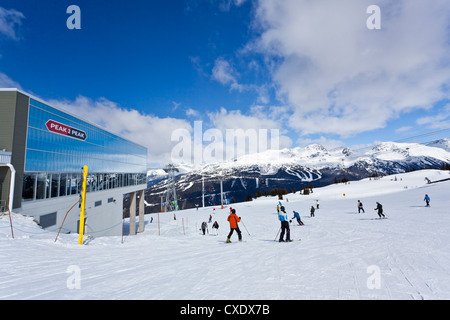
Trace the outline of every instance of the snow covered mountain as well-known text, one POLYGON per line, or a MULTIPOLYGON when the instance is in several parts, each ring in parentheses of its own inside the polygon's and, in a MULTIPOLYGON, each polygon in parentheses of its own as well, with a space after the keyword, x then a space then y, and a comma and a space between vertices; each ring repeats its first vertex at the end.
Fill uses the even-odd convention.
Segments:
MULTIPOLYGON (((248 155, 226 162, 205 165, 201 168, 193 170, 177 177, 176 182, 177 193, 181 200, 180 208, 187 208, 202 204, 202 177, 205 182, 205 205, 220 204, 220 184, 219 179, 223 177, 223 188, 226 198, 240 203, 250 196, 253 197, 258 190, 263 194, 277 188, 286 188, 286 192, 295 192, 307 186, 324 186, 341 180, 359 180, 367 177, 390 174, 396 174, 421 169, 431 168, 437 169, 450 162, 450 138, 433 141, 427 145, 416 143, 405 143, 383 142, 370 149, 352 150, 348 148, 339 148, 328 150, 322 146, 317 144, 290 149, 274 150, 269 150, 263 153, 248 155)), ((149 188, 146 197, 148 203, 159 203, 167 187, 164 175, 149 175, 149 188)))

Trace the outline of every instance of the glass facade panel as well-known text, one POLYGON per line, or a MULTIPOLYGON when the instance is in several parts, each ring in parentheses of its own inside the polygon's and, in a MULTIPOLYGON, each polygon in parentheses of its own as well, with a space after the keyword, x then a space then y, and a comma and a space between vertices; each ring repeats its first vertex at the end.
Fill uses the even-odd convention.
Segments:
POLYGON ((81 171, 84 165, 88 166, 89 174, 87 180, 87 192, 92 192, 146 183, 147 159, 147 149, 64 112, 30 98, 28 122, 25 169, 23 183, 23 200, 37 200, 79 194, 82 188, 81 171))
POLYGON ((86 164, 91 172, 139 173, 146 172, 147 152, 146 148, 131 142, 72 116, 35 100, 30 99, 29 121, 28 125, 26 171, 67 172, 76 172, 86 164), (85 140, 68 133, 81 132, 85 133, 85 140))
POLYGON ((55 173, 51 174, 51 193, 50 193, 52 198, 57 197, 58 197, 59 191, 59 175, 58 173, 55 173))
POLYGON ((45 173, 40 173, 38 174, 37 174, 36 193, 36 199, 45 199, 46 197, 48 185, 47 174, 45 173))
POLYGON ((23 189, 22 196, 23 200, 32 200, 34 199, 35 181, 35 174, 24 174, 23 183, 23 189))
POLYGON ((66 173, 62 173, 60 176, 60 183, 59 192, 59 196, 65 196, 67 195, 68 179, 68 174, 66 173))

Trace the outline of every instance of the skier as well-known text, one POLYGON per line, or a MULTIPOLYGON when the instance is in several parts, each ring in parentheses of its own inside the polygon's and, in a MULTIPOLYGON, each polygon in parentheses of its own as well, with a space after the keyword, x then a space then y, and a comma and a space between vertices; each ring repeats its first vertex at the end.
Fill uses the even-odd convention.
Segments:
POLYGON ((429 198, 428 194, 426 194, 424 200, 425 202, 426 200, 426 206, 429 207, 430 206, 429 201, 430 203, 430 196, 429 198))
POLYGON ((289 242, 293 241, 290 238, 290 233, 289 222, 288 217, 285 211, 283 206, 282 205, 280 209, 283 212, 278 214, 278 217, 281 223, 281 232, 279 240, 279 242, 289 242), (286 241, 284 240, 283 239, 286 232, 286 241))
POLYGON ((358 206, 357 204, 358 209, 358 213, 362 212, 361 211, 362 209, 363 213, 365 213, 362 202, 359 200, 358 201, 358 206))
POLYGON ((386 218, 384 214, 383 215, 383 210, 382 206, 379 202, 375 202, 377 203, 377 207, 373 210, 378 210, 378 212, 377 212, 380 218, 382 218, 380 217, 386 218))
POLYGON ((294 217, 292 219, 296 218, 298 223, 300 226, 305 224, 301 221, 301 219, 299 213, 295 211, 293 211, 294 215, 294 217))
POLYGON ((314 215, 315 210, 314 206, 311 206, 310 213, 310 217, 315 217, 315 213, 314 215))
POLYGON ((242 241, 242 235, 238 225, 238 221, 239 223, 241 219, 236 214, 235 209, 232 209, 230 214, 227 219, 227 220, 230 224, 230 232, 227 237, 227 241, 225 242, 229 243, 231 242, 230 239, 234 231, 236 230, 236 233, 237 231, 239 241, 242 241))
POLYGON ((319 200, 316 200, 316 208, 319 209, 319 200))
POLYGON ((215 221, 212 226, 212 229, 216 229, 216 234, 218 234, 219 225, 217 221, 215 221))
POLYGON ((201 226, 201 229, 203 233, 204 236, 207 230, 207 225, 206 221, 204 221, 201 226))
POLYGON ((211 223, 212 221, 212 214, 211 216, 210 214, 208 223, 211 223))

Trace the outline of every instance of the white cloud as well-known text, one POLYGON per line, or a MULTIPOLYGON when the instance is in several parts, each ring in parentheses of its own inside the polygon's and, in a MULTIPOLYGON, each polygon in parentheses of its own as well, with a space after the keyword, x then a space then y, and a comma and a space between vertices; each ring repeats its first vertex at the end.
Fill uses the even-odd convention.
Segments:
POLYGON ((411 126, 403 126, 395 130, 396 133, 405 133, 410 131, 414 128, 411 126))
POLYGON ((175 101, 172 101, 173 109, 172 107, 172 112, 176 111, 179 107, 179 106, 182 104, 175 101))
MULTIPOLYGON (((215 60, 214 66, 212 72, 211 78, 225 86, 229 86, 231 91, 235 90, 241 93, 245 91, 246 92, 253 92, 257 94, 256 101, 257 103, 266 104, 270 103, 269 90, 269 86, 265 84, 260 85, 240 83, 238 80, 240 75, 232 65, 226 60, 222 57, 220 57, 215 60)), ((248 66, 249 70, 254 70, 257 72, 259 67, 255 61, 251 61, 248 66)))
POLYGON ((269 118, 267 113, 263 110, 261 106, 256 106, 251 108, 250 114, 246 115, 239 110, 233 110, 229 111, 222 107, 220 111, 209 113, 208 114, 211 124, 211 126, 219 130, 224 134, 227 129, 241 129, 245 131, 250 129, 259 132, 260 129, 266 129, 270 131, 272 129, 278 129, 280 134, 279 141, 279 147, 282 148, 292 147, 292 141, 286 134, 282 127, 281 120, 279 119, 269 118))
POLYGON ((22 89, 22 88, 19 83, 13 80, 5 74, 0 72, 0 88, 13 88, 22 89))
POLYGON ((244 86, 238 83, 237 78, 239 75, 230 64, 230 63, 221 57, 216 59, 214 66, 212 70, 212 79, 217 81, 223 85, 230 86, 231 90, 237 90, 241 92, 244 90, 244 86))
POLYGON ((156 116, 143 114, 136 110, 124 108, 120 106, 116 103, 104 98, 100 98, 95 100, 82 96, 78 96, 75 101, 65 100, 50 100, 49 103, 81 118, 86 119, 112 132, 148 148, 148 162, 153 165, 158 165, 163 166, 171 161, 171 151, 175 144, 171 139, 172 131, 179 128, 192 131, 192 127, 187 121, 173 118, 160 118, 156 116))
POLYGON ((19 40, 20 38, 17 33, 17 27, 21 25, 22 21, 25 17, 22 13, 16 10, 12 9, 6 9, 0 6, 0 33, 9 38, 13 40, 19 40))
POLYGON ((198 111, 191 108, 187 109, 185 113, 187 117, 192 117, 196 118, 200 117, 200 113, 198 111))
POLYGON ((260 29, 260 36, 248 46, 249 50, 260 53, 269 61, 272 79, 276 86, 278 100, 292 107, 289 125, 304 134, 335 133, 345 137, 385 126, 389 120, 399 117, 402 113, 421 108, 429 108, 435 103, 449 97, 448 87, 450 83, 449 45, 450 29, 450 2, 446 0, 425 1, 421 0, 378 1, 382 15, 381 30, 368 30, 365 23, 369 16, 365 9, 374 2, 370 0, 325 1, 293 0, 259 0, 256 4, 255 23, 260 29))
POLYGON ((439 110, 439 114, 435 115, 430 115, 417 119, 416 123, 419 125, 426 125, 428 128, 433 129, 450 129, 450 104, 448 104, 439 110))
POLYGON ((228 11, 230 10, 232 5, 238 6, 238 7, 240 6, 248 0, 221 0, 219 4, 219 8, 223 11, 228 11))

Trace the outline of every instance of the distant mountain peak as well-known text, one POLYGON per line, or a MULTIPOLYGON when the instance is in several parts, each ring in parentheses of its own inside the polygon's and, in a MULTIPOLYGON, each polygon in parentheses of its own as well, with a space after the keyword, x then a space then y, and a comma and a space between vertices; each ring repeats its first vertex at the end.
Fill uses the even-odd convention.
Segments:
MULTIPOLYGON (((205 181, 205 201, 210 204, 219 203, 220 195, 220 182, 223 178, 223 188, 226 198, 239 202, 255 194, 257 190, 263 193, 279 188, 290 190, 299 190, 309 185, 320 186, 330 184, 343 179, 357 180, 376 175, 402 173, 407 171, 428 168, 439 169, 443 163, 450 163, 450 139, 441 139, 426 145, 417 143, 383 142, 364 152, 360 150, 354 151, 346 147, 336 148, 328 150, 319 144, 280 150, 268 150, 262 153, 247 155, 219 163, 207 164, 188 170, 176 178, 177 193, 182 201, 181 208, 188 208, 201 203, 202 193, 202 181, 205 181)), ((162 171, 154 171, 149 174, 148 192, 149 203, 161 201, 161 196, 165 194, 167 186, 167 181, 162 171)))

